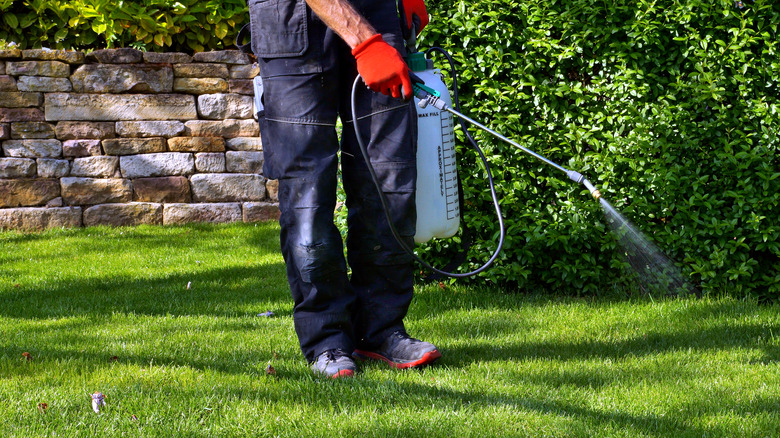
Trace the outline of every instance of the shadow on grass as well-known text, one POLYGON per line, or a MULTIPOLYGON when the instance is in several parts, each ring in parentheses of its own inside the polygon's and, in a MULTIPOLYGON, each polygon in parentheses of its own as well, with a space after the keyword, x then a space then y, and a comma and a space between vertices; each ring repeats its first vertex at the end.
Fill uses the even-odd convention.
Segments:
POLYGON ((245 307, 264 302, 290 301, 283 263, 271 264, 227 267, 187 273, 171 274, 161 278, 129 278, 116 275, 110 278, 92 278, 59 282, 47 280, 46 285, 26 285, 10 289, 2 294, 4 304, 0 310, 0 316, 32 319, 85 316, 105 316, 115 312, 148 315, 197 315, 234 316, 245 311, 245 307))
POLYGON ((780 348, 774 345, 767 345, 766 340, 770 338, 771 334, 780 332, 780 324, 766 325, 747 324, 739 326, 724 326, 705 329, 676 330, 643 334, 627 340, 608 341, 588 340, 577 342, 554 341, 538 342, 518 342, 511 346, 504 345, 499 348, 487 343, 456 347, 448 349, 451 358, 448 362, 455 366, 465 366, 475 358, 490 358, 487 360, 533 360, 544 359, 561 360, 610 359, 614 360, 651 355, 667 352, 682 351, 700 352, 737 349, 756 349, 763 352, 763 357, 756 361, 763 364, 780 361, 780 348))
POLYGON ((278 226, 264 225, 255 228, 248 225, 219 226, 210 224, 191 224, 186 226, 118 228, 96 227, 82 229, 54 230, 44 233, 3 233, 0 238, 6 252, 0 255, 0 277, 18 284, 0 284, 0 316, 31 319, 82 316, 101 316, 115 312, 157 315, 170 313, 192 315, 234 315, 249 304, 261 302, 289 300, 284 264, 279 253, 278 226), (229 255, 233 257, 230 262, 222 262, 229 255))
MULTIPOLYGON (((455 366, 465 366, 474 357, 488 358, 502 360, 573 360, 602 359, 617 360, 682 351, 700 353, 730 350, 750 349, 761 352, 761 357, 752 359, 751 363, 766 364, 780 362, 780 348, 774 340, 776 333, 780 333, 780 323, 775 321, 755 322, 757 307, 745 302, 731 301, 704 302, 691 298, 690 304, 670 311, 662 316, 663 320, 657 322, 652 319, 653 314, 649 313, 629 326, 608 328, 613 340, 588 328, 588 332, 577 341, 554 340, 521 342, 497 348, 489 343, 472 344, 450 348, 450 361, 455 366)), ((534 330, 519 317, 513 324, 503 321, 492 322, 482 331, 510 334, 510 330, 534 330)), ((469 325, 464 323, 452 323, 447 329, 457 333, 469 333, 469 325)), ((534 301, 523 305, 544 312, 545 303, 534 301)), ((593 310, 597 313, 604 303, 599 302, 593 310)), ((581 312, 588 312, 587 306, 581 312)), ((629 322, 633 317, 627 316, 629 322)))

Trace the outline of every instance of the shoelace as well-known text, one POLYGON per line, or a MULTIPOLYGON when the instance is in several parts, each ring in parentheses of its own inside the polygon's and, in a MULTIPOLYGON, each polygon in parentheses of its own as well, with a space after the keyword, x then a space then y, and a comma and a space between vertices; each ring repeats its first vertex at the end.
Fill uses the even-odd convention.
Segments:
POLYGON ((404 331, 403 330, 400 330, 393 332, 393 336, 397 338, 399 340, 407 340, 407 339, 412 342, 420 342, 420 341, 414 338, 413 338, 404 331))
POLYGON ((334 349, 332 350, 327 350, 326 352, 326 356, 329 362, 334 362, 340 357, 347 357, 349 356, 344 350, 340 349, 334 349))

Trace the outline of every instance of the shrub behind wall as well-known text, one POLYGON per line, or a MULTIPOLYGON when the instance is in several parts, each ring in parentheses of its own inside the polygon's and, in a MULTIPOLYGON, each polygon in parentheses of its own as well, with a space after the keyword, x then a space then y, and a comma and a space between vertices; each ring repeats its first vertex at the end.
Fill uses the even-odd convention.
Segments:
POLYGON ((112 0, 0 0, 0 40, 17 43, 20 49, 41 48, 83 50, 122 47, 130 47, 147 51, 178 51, 190 53, 228 48, 233 45, 236 34, 244 22, 248 22, 248 12, 245 0, 176 0, 137 0, 117 2, 112 0))

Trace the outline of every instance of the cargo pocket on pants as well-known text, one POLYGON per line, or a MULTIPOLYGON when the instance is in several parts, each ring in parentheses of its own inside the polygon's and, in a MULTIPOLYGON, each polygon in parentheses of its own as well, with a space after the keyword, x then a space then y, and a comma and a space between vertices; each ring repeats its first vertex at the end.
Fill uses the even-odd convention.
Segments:
POLYGON ((263 58, 293 57, 302 55, 308 49, 307 18, 307 9, 305 0, 250 0, 249 6, 251 29, 251 40, 252 50, 256 56, 263 58))

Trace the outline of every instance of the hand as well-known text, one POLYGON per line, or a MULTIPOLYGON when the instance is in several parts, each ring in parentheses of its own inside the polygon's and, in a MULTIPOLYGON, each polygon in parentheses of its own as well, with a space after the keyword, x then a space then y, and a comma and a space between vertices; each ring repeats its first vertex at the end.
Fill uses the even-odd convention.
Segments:
POLYGON ((400 98, 402 94, 405 101, 412 97, 412 86, 407 65, 398 51, 384 41, 381 34, 375 34, 352 49, 352 53, 356 60, 358 72, 368 87, 374 91, 400 98))
POLYGON ((415 36, 419 35, 422 30, 429 22, 428 14, 425 5, 424 0, 399 0, 399 9, 401 13, 402 24, 404 28, 404 37, 408 39, 411 35, 413 25, 416 32, 415 36))

